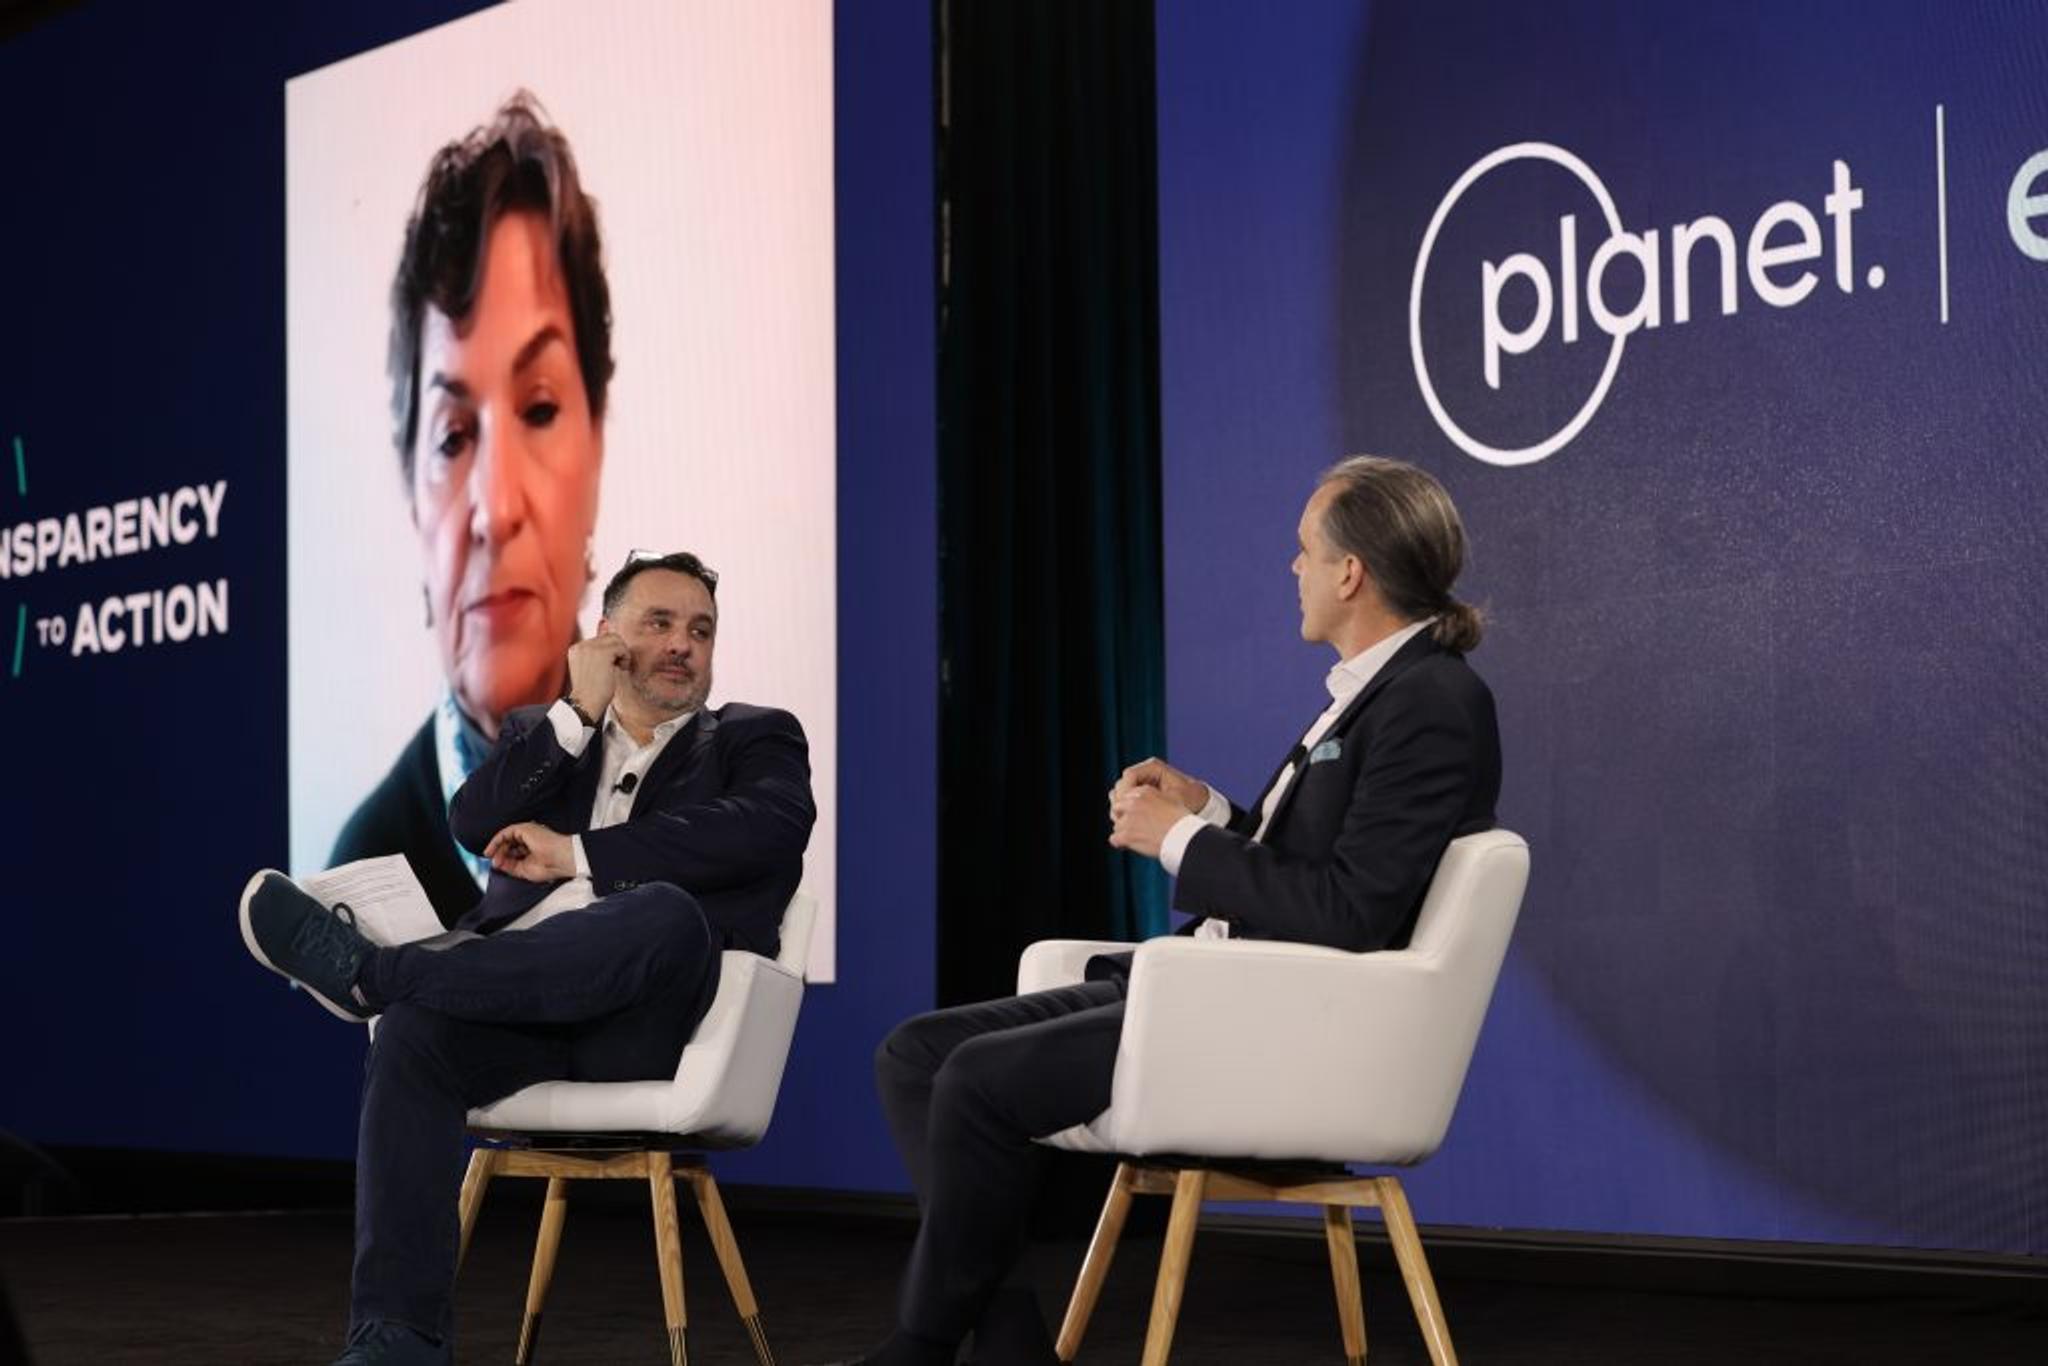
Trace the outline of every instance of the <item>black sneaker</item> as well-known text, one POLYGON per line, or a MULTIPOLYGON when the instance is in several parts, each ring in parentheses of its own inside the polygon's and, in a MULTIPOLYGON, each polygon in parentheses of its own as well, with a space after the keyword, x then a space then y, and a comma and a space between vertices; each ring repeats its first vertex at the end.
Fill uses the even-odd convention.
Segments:
POLYGON ((350 1335, 345 1350, 332 1366, 450 1366, 454 1357, 449 1344, 431 1339, 404 1325, 393 1322, 372 1320, 357 1325, 350 1335))
POLYGON ((294 981, 330 1012, 348 1021, 363 1022, 375 1013, 360 1002, 352 989, 357 972, 374 945, 355 928, 353 911, 340 902, 331 911, 281 873, 265 869, 252 876, 241 897, 239 915, 242 936, 251 954, 264 966, 294 981))

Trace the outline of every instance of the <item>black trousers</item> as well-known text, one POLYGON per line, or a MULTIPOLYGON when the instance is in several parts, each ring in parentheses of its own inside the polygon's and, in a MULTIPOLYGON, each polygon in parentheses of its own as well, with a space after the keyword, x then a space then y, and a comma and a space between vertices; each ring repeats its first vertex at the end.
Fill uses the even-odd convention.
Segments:
POLYGON ((444 1340, 451 1332, 466 1111, 543 1080, 623 1081, 672 1077, 681 1051, 716 992, 720 962, 718 945, 695 898, 668 884, 648 884, 548 919, 531 929, 487 936, 459 935, 374 952, 357 983, 381 1015, 367 1059, 357 1149, 356 1236, 350 1323, 392 1319, 444 1340))
POLYGON ((917 1336, 956 1343, 964 1339, 1023 1251, 1034 1193, 1046 1152, 1031 1140, 1093 1119, 1108 1107, 1125 1000, 1122 981, 1100 981, 932 1012, 909 1020, 890 1034, 876 1054, 877 1083, 886 1117, 919 1197, 922 1220, 898 1307, 900 1327, 917 1336))

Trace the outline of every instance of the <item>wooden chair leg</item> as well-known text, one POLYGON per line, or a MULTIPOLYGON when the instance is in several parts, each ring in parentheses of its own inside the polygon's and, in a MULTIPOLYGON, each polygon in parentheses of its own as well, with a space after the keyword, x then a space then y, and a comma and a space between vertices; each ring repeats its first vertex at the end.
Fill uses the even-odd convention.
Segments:
POLYGON ((660 1276, 663 1294, 672 1366, 687 1366, 686 1313, 679 1227, 671 1159, 667 1152, 646 1153, 660 1276))
POLYGON ((1349 1207, 1340 1205, 1325 1205, 1324 1222, 1344 1346, 1349 1366, 1363 1366, 1367 1348, 1362 1307, 1362 1293, 1353 1219, 1349 1207))
POLYGON ((487 1187, 495 1172, 499 1155, 496 1149, 480 1147, 473 1151, 461 1186, 459 1198, 459 1229, 458 1272, 466 1254, 487 1187))
POLYGON ((515 1366, 530 1366, 536 1349, 542 1309, 557 1257, 566 1213, 567 1181, 560 1177, 549 1177, 531 1269, 524 1317, 515 1356, 515 1366))
POLYGON ((747 1275, 736 1240, 714 1177, 706 1168, 692 1165, 683 1172, 691 1183, 714 1250, 738 1311, 746 1327, 760 1366, 775 1366, 762 1324, 758 1306, 747 1275))
POLYGON ((1440 1302, 1405 1195, 1397 1178, 1383 1176, 1374 1180, 1379 1193, 1379 1204, 1408 1292, 1434 1366, 1456 1366, 1456 1358, 1440 1302))
POLYGON ((1119 1163, 1065 1314, 1056 1345, 1056 1355, 1062 1363, 1074 1360, 1111 1266, 1133 1197, 1132 1187, 1133 1173, 1129 1163, 1119 1163))
POLYGON ((1200 1169, 1189 1169, 1178 1172, 1142 1360, 1142 1366, 1166 1366, 1191 1258, 1193 1242, 1208 1174, 1200 1169))

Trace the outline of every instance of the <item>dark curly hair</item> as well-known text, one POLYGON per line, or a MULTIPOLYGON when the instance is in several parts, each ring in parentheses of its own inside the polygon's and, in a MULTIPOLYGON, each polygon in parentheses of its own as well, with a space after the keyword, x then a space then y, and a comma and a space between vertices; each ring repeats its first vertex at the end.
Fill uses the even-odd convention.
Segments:
POLYGON ((619 610, 631 582, 642 573, 651 570, 666 570, 694 577, 701 583, 715 604, 719 575, 692 552, 685 551, 662 554, 645 551, 635 551, 630 554, 622 567, 608 582, 602 594, 602 610, 607 617, 615 615, 619 610))
POLYGON ((391 294, 392 317, 388 356, 396 446, 402 471, 410 491, 419 418, 421 328, 429 305, 455 321, 468 317, 481 284, 484 248, 490 229, 509 212, 536 212, 547 218, 567 291, 578 361, 593 420, 601 420, 614 363, 611 353, 611 310, 595 201, 582 190, 571 148, 561 132, 549 124, 536 98, 523 89, 506 102, 490 122, 440 149, 432 161, 410 218, 391 294))

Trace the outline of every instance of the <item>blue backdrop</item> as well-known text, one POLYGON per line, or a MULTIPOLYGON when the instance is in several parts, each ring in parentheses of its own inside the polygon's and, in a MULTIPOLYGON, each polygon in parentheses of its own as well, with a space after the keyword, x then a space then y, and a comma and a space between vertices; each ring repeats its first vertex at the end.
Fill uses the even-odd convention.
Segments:
MULTIPOLYGON (((1500 695, 1509 769, 1502 819, 1531 837, 1537 866, 1520 934, 1447 1149, 1413 1183, 1425 1221, 2048 1252, 2048 1031, 2041 634, 2031 620, 2044 575, 2041 365, 2048 267, 2023 252, 2048 182, 2013 184, 2048 137, 2048 30, 2031 4, 1554 5, 1183 1, 1159 7, 1161 259, 1171 752, 1245 795, 1315 712, 1326 659, 1295 640, 1291 532, 1314 472, 1348 449, 1408 455, 1440 474, 1466 509, 1476 544, 1469 585, 1496 618, 1476 661, 1500 695), (1659 321, 1630 334, 1595 411, 1541 460, 1503 467, 1466 451, 1543 446, 1587 406, 1615 349, 1592 306, 1595 257, 1609 326, 1638 311, 1653 229, 1659 321), (1447 195, 1493 152, 1545 143, 1479 176, 1442 212, 1411 329, 1417 255, 1447 195), (1671 250, 1681 224, 1694 236, 1687 320, 1679 322, 1671 250), (1725 313, 1711 215, 1735 246, 1734 311, 1725 313)), ((281 4, 218 18, 126 0, 95 0, 0 48, 0 118, 17 130, 0 239, 0 524, 223 477, 233 488, 225 536, 178 549, 186 579, 233 579, 229 633, 68 670, 10 656, 21 618, 129 586, 117 563, 0 584, 6 861, 0 1019, 10 1041, 0 1125, 39 1141, 334 1156, 350 1152, 360 1038, 279 995, 243 957, 227 912, 248 868, 284 859, 283 80, 468 10, 457 3, 281 4)), ((842 805, 840 980, 810 994, 774 1134, 730 1179, 900 1190, 867 1077, 872 1043, 931 996, 934 620, 930 29, 925 6, 846 4, 837 15, 841 531, 843 770, 864 800, 842 805)))
POLYGON ((1350 450, 1403 455, 1441 476, 1464 509, 1475 547, 1467 585, 1495 619, 1474 663, 1497 690, 1507 754, 1501 820, 1530 837, 1535 872, 1521 927, 1447 1147, 1413 1182, 1426 1222, 2048 1252, 2048 853, 2048 739, 2042 724, 2044 541, 2048 265, 2021 248, 2048 227, 2048 200, 2014 215, 2008 201, 2047 194, 2048 97, 2048 26, 2025 4, 1302 3, 1259 11, 1207 1, 1160 7, 1161 244, 1170 736, 1184 762, 1248 796, 1315 713, 1327 657, 1295 640, 1292 526, 1318 469, 1350 450), (1691 241, 1684 321, 1672 261, 1678 226, 1691 241), (1733 247, 1733 312, 1725 308, 1717 228, 1733 247), (1650 274, 1658 313, 1634 331, 1650 274))
MULTIPOLYGON (((363 1037, 293 1000, 241 950, 232 905, 250 869, 287 862, 285 792, 284 81, 477 8, 450 0, 168 8, 138 0, 98 0, 60 13, 0 49, 0 121, 15 129, 0 250, 6 284, 0 358, 0 525, 189 485, 230 484, 218 538, 175 547, 178 569, 144 577, 231 582, 229 630, 181 643, 78 658, 37 644, 35 621, 136 586, 134 565, 119 560, 0 580, 0 705, 6 728, 1 825, 13 838, 0 899, 0 1026, 8 1040, 0 1126, 37 1142, 313 1156, 350 1156, 363 1037)), ((841 807, 839 984, 811 991, 770 1145, 729 1162, 728 1178, 856 1189, 904 1185, 873 1100, 868 1055, 888 1026, 932 1001, 935 594, 930 18, 920 6, 846 4, 836 17, 840 516, 841 659, 842 768, 867 800, 841 807)))

